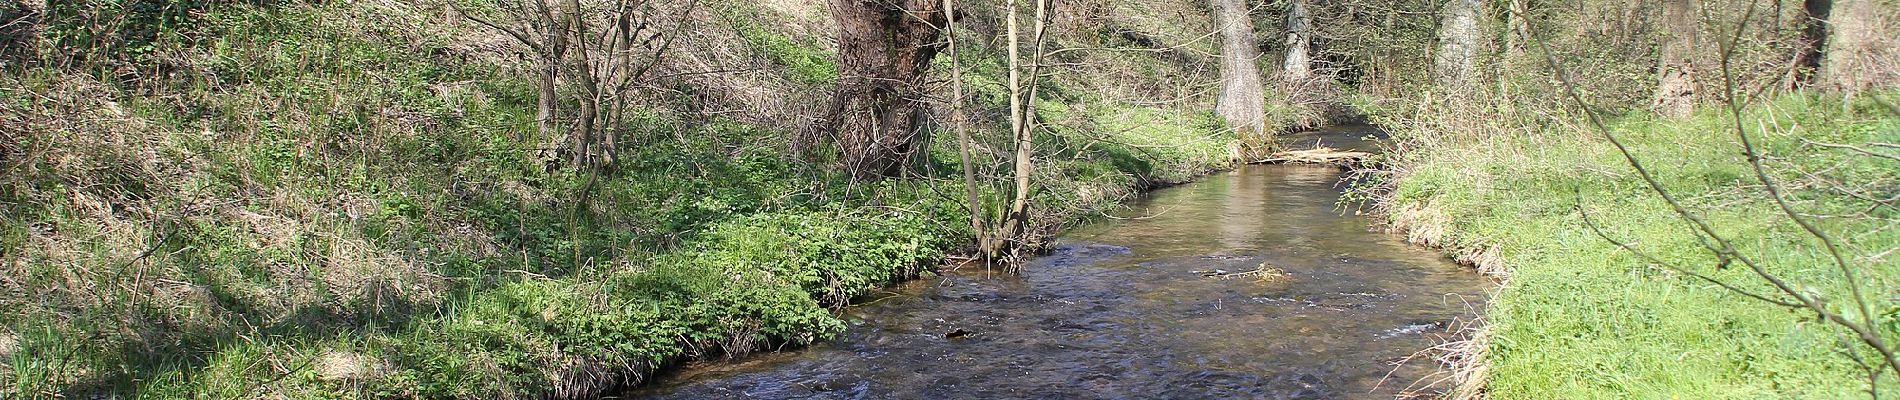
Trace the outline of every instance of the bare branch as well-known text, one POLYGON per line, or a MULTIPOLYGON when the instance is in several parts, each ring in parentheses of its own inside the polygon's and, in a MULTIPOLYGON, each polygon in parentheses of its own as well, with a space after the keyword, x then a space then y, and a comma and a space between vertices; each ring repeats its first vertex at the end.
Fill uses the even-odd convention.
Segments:
POLYGON ((542 45, 521 31, 498 24, 478 16, 457 5, 455 1, 450 0, 445 2, 452 8, 464 17, 485 26, 501 31, 514 38, 519 42, 527 46, 536 51, 542 51, 542 45))
POLYGON ((1584 223, 1594 234, 1608 242, 1634 254, 1652 264, 1714 284, 1731 292, 1739 294, 1761 301, 1786 307, 1799 308, 1804 306, 1798 303, 1774 299, 1742 289, 1706 275, 1666 262, 1609 235, 1601 229, 1599 225, 1592 220, 1589 213, 1582 207, 1583 197, 1578 192, 1577 203, 1573 208, 1581 217, 1584 223))
POLYGON ((1850 150, 1851 151, 1869 156, 1900 161, 1900 155, 1888 154, 1862 148, 1858 146, 1843 144, 1837 144, 1818 142, 1802 139, 1803 143, 1816 146, 1829 148, 1850 150))
MULTIPOLYGON (((1727 103, 1732 125, 1755 175, 1767 194, 1782 212, 1805 231, 1823 243, 1825 249, 1843 275, 1860 317, 1860 323, 1851 323, 1816 303, 1809 302, 1818 312, 1857 332, 1864 342, 1882 354, 1896 375, 1900 375, 1900 363, 1881 337, 1866 324, 1872 324, 1875 319, 1861 287, 1861 281, 1842 253, 1836 240, 1794 209, 1781 193, 1778 185, 1768 174, 1762 162, 1762 157, 1744 126, 1740 102, 1734 99, 1736 84, 1731 59, 1736 47, 1732 41, 1726 44, 1720 64, 1723 75, 1724 87, 1729 97, 1727 103)), ((1745 27, 1744 23, 1738 23, 1734 40, 1738 41, 1745 27)), ((1746 15, 1752 15, 1755 4, 1751 2, 1746 15)))

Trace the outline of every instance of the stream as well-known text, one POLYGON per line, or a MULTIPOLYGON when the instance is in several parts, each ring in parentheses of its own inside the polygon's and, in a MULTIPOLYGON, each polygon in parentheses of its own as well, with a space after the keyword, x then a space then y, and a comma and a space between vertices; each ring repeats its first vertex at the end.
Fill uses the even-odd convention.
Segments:
MULTIPOLYGON (((1426 390, 1440 369, 1426 355, 1395 366, 1412 354, 1440 343, 1455 320, 1483 307, 1485 279, 1431 250, 1407 245, 1398 236, 1369 229, 1371 221, 1337 205, 1343 172, 1331 166, 1254 165, 1149 193, 1111 216, 1063 235, 1051 253, 1027 263, 1017 275, 972 265, 891 287, 843 313, 850 327, 839 338, 796 350, 690 364, 623 395, 659 399, 759 398, 878 399, 999 398, 1097 399, 1142 398, 1388 399, 1426 390), (1263 267, 1278 277, 1231 276, 1263 267)), ((1312 147, 1314 142, 1346 149, 1366 149, 1370 127, 1338 127, 1285 138, 1294 147, 1312 147)))

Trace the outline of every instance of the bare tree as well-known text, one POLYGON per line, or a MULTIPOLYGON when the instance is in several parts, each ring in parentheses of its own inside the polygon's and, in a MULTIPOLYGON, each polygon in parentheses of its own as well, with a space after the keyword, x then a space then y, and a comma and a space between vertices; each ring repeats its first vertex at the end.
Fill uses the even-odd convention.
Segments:
POLYGON ((558 89, 564 83, 575 88, 577 95, 564 101, 578 105, 577 113, 569 119, 567 135, 572 166, 579 168, 594 167, 611 162, 620 134, 623 113, 630 105, 633 90, 650 78, 650 73, 659 65, 681 27, 688 22, 698 0, 672 5, 673 11, 660 3, 643 0, 603 0, 595 1, 565 0, 555 4, 544 0, 520 0, 498 2, 509 22, 497 22, 463 9, 460 13, 481 24, 506 33, 536 53, 537 85, 537 128, 543 138, 554 138, 561 119, 559 105, 564 102, 558 89))
POLYGON ((537 76, 537 130, 541 138, 555 137, 557 128, 556 121, 559 103, 557 86, 563 61, 567 54, 568 24, 572 19, 569 10, 543 0, 503 0, 495 2, 505 19, 498 21, 486 18, 477 13, 459 8, 454 0, 447 0, 448 4, 469 19, 485 26, 504 32, 534 53, 537 76))
POLYGON ((831 135, 839 148, 844 170, 859 180, 901 175, 905 163, 921 146, 916 139, 928 116, 922 93, 926 72, 943 43, 937 37, 945 20, 941 0, 827 0, 828 8, 837 26, 839 83, 829 112, 831 135))
POLYGON ((979 248, 979 254, 986 256, 992 254, 992 241, 985 225, 983 211, 978 196, 978 182, 976 178, 972 154, 973 141, 970 134, 964 109, 962 69, 956 46, 956 30, 954 0, 943 0, 943 10, 947 16, 944 27, 944 32, 947 55, 951 62, 951 123, 957 137, 961 170, 972 231, 976 238, 979 248))
POLYGON ((690 21, 699 0, 687 0, 670 13, 650 1, 613 0, 590 8, 583 8, 578 0, 568 0, 571 8, 582 11, 571 16, 576 56, 573 69, 583 93, 579 102, 581 109, 572 134, 576 151, 576 165, 596 165, 612 163, 623 127, 623 115, 629 107, 633 89, 650 79, 650 74, 663 59, 682 27, 690 21), (598 16, 593 21, 583 16, 598 16))
POLYGON ((1530 38, 1531 33, 1530 29, 1529 4, 1530 0, 1509 0, 1505 33, 1506 41, 1504 62, 1509 63, 1524 57, 1526 47, 1526 43, 1530 38))
MULTIPOLYGON (((1017 0, 1007 0, 1006 5, 1006 36, 1011 126, 1016 144, 1014 158, 1014 184, 1011 203, 999 237, 1014 241, 1007 248, 1012 259, 1027 246, 1030 235, 1028 205, 1033 174, 1033 139, 1038 126, 1035 117, 1035 105, 1046 30, 1048 0, 1036 0, 1033 34, 1033 47, 1025 81, 1023 59, 1019 53, 1022 44, 1017 19, 1019 12, 1017 0)), ((1003 250, 995 246, 989 246, 993 250, 1003 250)))

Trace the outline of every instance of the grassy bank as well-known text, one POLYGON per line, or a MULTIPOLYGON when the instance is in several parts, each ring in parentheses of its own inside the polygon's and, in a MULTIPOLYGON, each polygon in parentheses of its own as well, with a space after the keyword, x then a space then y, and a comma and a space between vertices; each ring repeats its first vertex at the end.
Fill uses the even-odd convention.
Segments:
MULTIPOLYGON (((0 91, 0 306, 13 311, 0 320, 0 399, 101 395, 128 398, 574 398, 638 381, 678 360, 784 348, 827 338, 844 327, 832 312, 877 285, 926 274, 938 260, 970 243, 953 142, 936 139, 917 179, 854 184, 793 151, 792 142, 834 78, 822 4, 713 2, 697 15, 703 24, 661 69, 669 74, 701 71, 704 64, 747 66, 731 74, 684 74, 654 83, 672 93, 643 100, 612 168, 591 172, 561 167, 557 138, 535 133, 533 75, 505 37, 436 9, 381 2, 227 4, 157 12, 164 25, 117 39, 137 45, 97 50, 56 22, 42 27, 41 50, 72 53, 8 54, 0 91)), ((1056 78, 1045 90, 1043 119, 1055 122, 1039 139, 1034 209, 1038 231, 1052 234, 1152 185, 1183 181, 1225 165, 1229 137, 1196 101, 1161 108, 1132 102, 1203 78, 1189 65, 1152 56, 1075 53, 1066 59, 1124 80, 1056 78)), ((981 160, 999 160, 1009 149, 994 49, 986 45, 993 16, 978 12, 967 35, 981 160)), ((1003 208, 1001 162, 978 168, 989 213, 1003 208)), ((1079 26, 1058 41, 1116 47, 1079 26)))
MULTIPOLYGON (((1867 398, 1867 372, 1850 357, 1871 355, 1853 351, 1844 329, 1817 321, 1815 315, 1753 300, 1647 261, 1597 236, 1583 222, 1583 212, 1611 236, 1660 259, 1759 293, 1773 293, 1769 285, 1743 267, 1716 268, 1717 260, 1702 248, 1688 226, 1641 179, 1604 138, 1559 111, 1546 118, 1525 117, 1534 113, 1494 104, 1441 102, 1422 105, 1386 122, 1405 151, 1398 159, 1385 210, 1415 240, 1444 246, 1465 259, 1508 275, 1483 315, 1489 326, 1479 349, 1485 392, 1493 398, 1867 398)), ((1864 95, 1854 100, 1796 94, 1749 106, 1741 116, 1765 156, 1765 165, 1795 207, 1841 241, 1851 262, 1866 277, 1875 313, 1888 322, 1900 314, 1899 279, 1900 213, 1889 199, 1900 193, 1900 162, 1816 144, 1900 143, 1900 115, 1864 95)), ((1839 272, 1816 241, 1783 216, 1748 166, 1726 111, 1712 105, 1686 120, 1662 120, 1640 111, 1611 120, 1611 128, 1675 197, 1751 255, 1803 290, 1834 299, 1833 306, 1845 311, 1850 297, 1839 272)), ((1898 386, 1889 372, 1878 385, 1890 397, 1898 386)), ((1883 324, 1881 335, 1900 340, 1900 325, 1883 324)))

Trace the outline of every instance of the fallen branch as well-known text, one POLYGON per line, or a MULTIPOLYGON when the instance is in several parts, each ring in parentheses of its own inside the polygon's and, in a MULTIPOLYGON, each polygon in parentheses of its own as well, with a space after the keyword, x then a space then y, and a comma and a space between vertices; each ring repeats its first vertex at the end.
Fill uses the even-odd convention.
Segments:
POLYGON ((1277 152, 1264 159, 1253 161, 1252 164, 1271 163, 1300 163, 1342 165, 1357 164, 1372 156, 1372 153, 1355 151, 1344 151, 1326 147, 1312 149, 1277 152))

